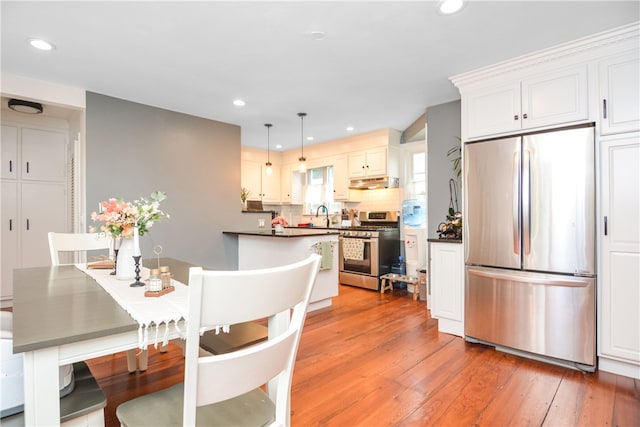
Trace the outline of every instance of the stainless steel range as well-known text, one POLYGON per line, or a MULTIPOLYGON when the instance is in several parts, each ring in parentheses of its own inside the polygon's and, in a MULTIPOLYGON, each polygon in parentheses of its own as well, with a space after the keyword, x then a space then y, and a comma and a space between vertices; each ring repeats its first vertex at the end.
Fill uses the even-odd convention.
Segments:
POLYGON ((339 262, 339 280, 340 284, 355 286, 378 291, 380 283, 379 277, 391 271, 392 264, 397 261, 400 254, 399 216, 397 211, 379 211, 377 212, 360 212, 359 216, 360 226, 344 228, 340 229, 339 262))

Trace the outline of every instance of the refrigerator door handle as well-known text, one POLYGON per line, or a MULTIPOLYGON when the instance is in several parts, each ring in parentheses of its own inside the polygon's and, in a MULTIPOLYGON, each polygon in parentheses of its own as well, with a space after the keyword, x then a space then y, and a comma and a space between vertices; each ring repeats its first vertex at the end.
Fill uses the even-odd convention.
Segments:
POLYGON ((530 179, 531 181, 530 152, 527 150, 523 150, 523 162, 522 185, 522 213, 523 253, 528 255, 530 252, 530 211, 531 207, 530 200, 530 179))
POLYGON ((513 253, 520 254, 519 230, 520 228, 519 202, 520 174, 520 152, 519 150, 514 153, 513 160, 513 196, 512 209, 513 239, 513 253))
POLYGON ((493 279, 511 281, 524 282, 532 284, 572 287, 586 287, 590 283, 583 277, 572 277, 568 276, 564 278, 560 278, 557 276, 553 276, 538 274, 517 275, 506 272, 493 271, 471 267, 467 267, 468 274, 493 279))

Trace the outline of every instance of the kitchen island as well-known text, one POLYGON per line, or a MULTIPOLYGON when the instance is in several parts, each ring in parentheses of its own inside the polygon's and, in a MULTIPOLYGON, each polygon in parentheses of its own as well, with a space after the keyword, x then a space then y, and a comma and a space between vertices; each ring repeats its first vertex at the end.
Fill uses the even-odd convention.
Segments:
POLYGON ((279 232, 269 229, 262 229, 246 231, 224 231, 223 234, 234 235, 238 237, 238 266, 240 270, 274 267, 288 264, 305 259, 312 253, 319 253, 323 258, 321 266, 311 298, 308 311, 311 311, 330 306, 333 297, 338 295, 338 241, 339 231, 335 229, 296 228, 292 227, 279 232))

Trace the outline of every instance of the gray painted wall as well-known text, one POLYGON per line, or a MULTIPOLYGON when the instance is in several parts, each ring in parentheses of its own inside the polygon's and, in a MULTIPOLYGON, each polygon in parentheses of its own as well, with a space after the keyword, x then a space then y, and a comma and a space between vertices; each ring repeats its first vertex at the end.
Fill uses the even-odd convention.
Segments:
POLYGON ((458 195, 458 208, 462 210, 462 198, 460 181, 453 170, 451 161, 447 154, 448 150, 459 143, 457 137, 461 136, 461 101, 455 101, 427 108, 426 118, 427 124, 427 151, 428 189, 427 218, 428 238, 438 238, 437 231, 438 224, 445 221, 450 202, 449 189, 449 179, 453 178, 457 181, 458 195))
MULTIPOLYGON (((258 227, 255 215, 241 214, 240 189, 241 130, 238 126, 178 113, 88 92, 86 103, 86 158, 87 214, 97 210, 100 201, 113 197, 132 201, 141 197, 147 197, 154 191, 165 191, 168 197, 160 207, 171 216, 168 220, 157 223, 140 239, 143 258, 154 257, 153 248, 157 243, 163 246, 162 256, 172 257, 214 269, 237 269, 237 238, 222 235, 222 231, 258 227)), ((89 217, 86 223, 94 224, 89 217)))

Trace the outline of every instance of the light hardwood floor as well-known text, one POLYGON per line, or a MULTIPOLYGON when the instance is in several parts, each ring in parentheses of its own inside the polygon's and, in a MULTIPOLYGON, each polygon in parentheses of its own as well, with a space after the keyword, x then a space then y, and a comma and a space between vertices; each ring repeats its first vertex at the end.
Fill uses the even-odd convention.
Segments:
MULTIPOLYGON (((396 290, 392 296, 342 285, 332 307, 310 313, 307 318, 298 354, 292 390, 292 426, 640 426, 640 381, 603 372, 588 374, 499 352, 490 347, 467 343, 459 337, 438 333, 437 320, 432 319, 423 302, 413 301, 410 295, 396 290)), ((90 360, 89 366, 107 395, 106 426, 118 426, 114 411, 118 404, 139 395, 170 386, 183 378, 182 350, 171 344, 167 354, 151 350, 148 370, 143 373, 127 374, 125 353, 90 360)))

